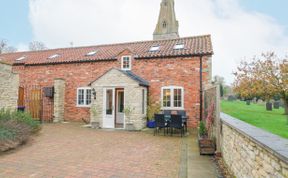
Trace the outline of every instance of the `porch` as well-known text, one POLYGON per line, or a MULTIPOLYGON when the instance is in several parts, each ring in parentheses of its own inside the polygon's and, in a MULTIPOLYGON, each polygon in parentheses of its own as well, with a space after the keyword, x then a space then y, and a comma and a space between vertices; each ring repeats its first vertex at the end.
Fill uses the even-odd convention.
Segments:
POLYGON ((149 83, 143 79, 133 73, 129 71, 125 71, 113 68, 107 72, 90 84, 92 89, 93 94, 90 112, 91 117, 90 121, 92 126, 96 128, 120 129, 133 130, 140 130, 144 128, 146 124, 147 96, 147 94, 149 83))

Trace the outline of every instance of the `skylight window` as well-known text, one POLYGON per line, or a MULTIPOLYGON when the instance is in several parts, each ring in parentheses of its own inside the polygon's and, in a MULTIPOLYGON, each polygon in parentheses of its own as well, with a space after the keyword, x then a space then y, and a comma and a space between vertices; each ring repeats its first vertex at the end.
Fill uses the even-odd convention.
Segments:
POLYGON ((154 45, 156 46, 152 46, 149 51, 151 52, 155 52, 160 50, 160 46, 158 45, 154 45))
POLYGON ((26 57, 27 56, 23 56, 17 59, 16 60, 16 61, 20 61, 25 59, 26 57))
POLYGON ((184 49, 184 44, 183 43, 181 44, 177 44, 174 46, 174 50, 177 50, 184 49))
POLYGON ((97 51, 92 51, 88 53, 87 52, 86 56, 92 56, 96 55, 97 51))
POLYGON ((52 55, 49 57, 47 58, 50 59, 54 59, 60 56, 59 54, 56 54, 52 55))

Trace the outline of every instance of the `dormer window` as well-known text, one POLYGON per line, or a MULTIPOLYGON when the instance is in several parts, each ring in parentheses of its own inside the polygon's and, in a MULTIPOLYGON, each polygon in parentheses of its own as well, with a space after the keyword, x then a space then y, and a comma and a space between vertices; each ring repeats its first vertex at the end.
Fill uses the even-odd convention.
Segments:
POLYGON ((185 45, 182 43, 178 43, 180 44, 176 44, 173 49, 176 50, 184 49, 185 45))
POLYGON ((21 57, 16 59, 16 61, 20 61, 25 59, 26 57, 27 56, 23 56, 21 57))
POLYGON ((55 54, 50 56, 49 55, 48 59, 54 59, 60 57, 60 55, 59 54, 55 54))
POLYGON ((87 52, 86 56, 92 56, 96 55, 97 51, 92 51, 88 53, 87 52))
POLYGON ((160 46, 159 45, 155 45, 151 47, 149 51, 151 52, 155 52, 160 50, 160 46))
POLYGON ((123 56, 121 60, 121 69, 124 70, 131 70, 131 56, 123 56))

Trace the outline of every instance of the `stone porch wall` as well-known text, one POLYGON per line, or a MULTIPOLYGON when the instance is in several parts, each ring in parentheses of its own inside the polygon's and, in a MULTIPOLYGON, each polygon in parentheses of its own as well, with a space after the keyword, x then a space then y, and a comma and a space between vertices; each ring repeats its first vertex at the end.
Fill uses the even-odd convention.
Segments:
POLYGON ((92 98, 91 110, 90 108, 91 114, 91 124, 95 127, 103 127, 103 119, 104 115, 103 111, 104 93, 104 88, 108 87, 109 88, 124 88, 124 104, 126 108, 128 106, 134 109, 130 117, 130 123, 127 117, 125 117, 126 129, 128 124, 132 124, 132 129, 128 130, 140 130, 144 128, 146 121, 145 116, 146 118, 147 100, 146 96, 144 101, 145 105, 144 113, 142 113, 142 91, 144 90, 147 95, 147 88, 145 87, 139 86, 139 84, 124 74, 115 69, 113 69, 98 79, 97 81, 93 82, 91 86, 95 89, 96 93, 96 100, 92 98))
POLYGON ((11 109, 13 110, 17 108, 18 95, 19 83, 19 78, 18 74, 12 72, 12 66, 7 64, 3 63, 0 62, 0 108, 11 109))
POLYGON ((264 177, 288 178, 288 140, 284 139, 255 127, 241 121, 225 114, 221 114, 222 128, 222 135, 221 141, 223 158, 226 164, 233 174, 237 177, 241 178, 264 177))

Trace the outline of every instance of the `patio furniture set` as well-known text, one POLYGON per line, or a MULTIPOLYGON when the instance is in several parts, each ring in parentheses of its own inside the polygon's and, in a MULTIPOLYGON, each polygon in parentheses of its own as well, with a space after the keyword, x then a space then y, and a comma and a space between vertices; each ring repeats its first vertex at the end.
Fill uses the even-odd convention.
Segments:
POLYGON ((186 111, 181 110, 177 111, 165 110, 161 112, 163 113, 153 115, 155 119, 155 124, 154 135, 159 134, 161 129, 165 130, 164 131, 164 135, 169 134, 169 132, 172 137, 175 130, 180 130, 181 136, 182 137, 187 131, 187 122, 188 116, 186 115, 186 111))

